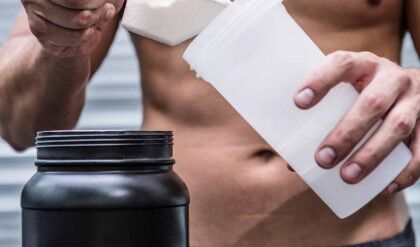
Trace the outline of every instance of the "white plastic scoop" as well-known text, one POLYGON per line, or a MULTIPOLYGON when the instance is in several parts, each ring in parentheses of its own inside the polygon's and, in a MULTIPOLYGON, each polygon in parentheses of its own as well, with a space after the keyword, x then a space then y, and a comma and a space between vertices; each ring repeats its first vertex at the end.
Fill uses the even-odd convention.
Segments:
MULTIPOLYGON (((359 95, 350 85, 343 83, 336 87, 313 109, 305 111, 299 109, 294 105, 293 96, 312 69, 324 59, 324 55, 287 12, 281 0, 236 0, 232 5, 225 9, 191 44, 184 55, 185 59, 200 76, 215 87, 242 116, 294 169, 325 203, 341 218, 351 215, 375 197, 398 175, 411 159, 411 151, 402 143, 368 176, 361 182, 355 185, 346 184, 340 176, 339 171, 343 162, 333 169, 328 170, 318 167, 314 157, 318 146, 353 104, 359 95)), ((359 144, 359 147, 380 124, 379 122, 359 144)))
POLYGON ((230 3, 230 0, 127 0, 127 3, 122 21, 122 25, 128 30, 137 34, 150 38, 168 45, 174 46, 183 42, 199 34, 202 29, 230 3))

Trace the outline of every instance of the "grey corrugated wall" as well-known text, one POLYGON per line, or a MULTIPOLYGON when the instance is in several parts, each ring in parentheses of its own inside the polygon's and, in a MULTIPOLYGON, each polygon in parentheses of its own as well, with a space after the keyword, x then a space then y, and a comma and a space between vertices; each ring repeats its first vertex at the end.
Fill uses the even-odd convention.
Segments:
MULTIPOLYGON (((101 69, 95 77, 89 87, 87 104, 81 118, 78 128, 83 129, 138 129, 141 122, 141 114, 139 80, 137 65, 128 35, 124 30, 120 30, 110 53, 101 69)), ((0 247, 15 247, 20 246, 20 217, 19 196, 23 185, 35 171, 33 165, 34 150, 32 149, 20 154, 13 152, 4 141, 0 140, 0 247)), ((3 43, 20 7, 18 0, 0 0, 0 45, 3 43)), ((420 228, 420 184, 406 192, 410 204, 412 213, 419 230, 420 228)), ((404 48, 404 64, 408 66, 418 66, 417 57, 408 39, 404 48)), ((417 232, 420 237, 420 232, 417 232)))

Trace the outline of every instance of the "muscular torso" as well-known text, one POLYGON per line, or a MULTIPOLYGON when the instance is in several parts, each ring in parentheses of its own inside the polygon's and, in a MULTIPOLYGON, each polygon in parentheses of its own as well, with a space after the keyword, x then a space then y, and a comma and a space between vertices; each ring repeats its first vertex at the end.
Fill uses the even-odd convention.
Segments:
MULTIPOLYGON (((228 104, 209 84, 196 78, 181 57, 189 41, 175 47, 169 47, 145 38, 133 35, 133 39, 140 61, 144 109, 143 129, 163 129, 174 130, 176 143, 175 148, 176 170, 188 184, 191 195, 191 246, 326 246, 347 244, 388 237, 400 232, 407 220, 407 211, 402 195, 385 198, 379 197, 355 215, 345 220, 339 220, 296 175, 288 170, 285 163, 228 104)), ((399 63, 403 25, 402 20, 403 0, 383 0, 378 4, 370 4, 368 0, 289 0, 284 1, 290 13, 326 54, 337 50, 370 51, 399 63)))

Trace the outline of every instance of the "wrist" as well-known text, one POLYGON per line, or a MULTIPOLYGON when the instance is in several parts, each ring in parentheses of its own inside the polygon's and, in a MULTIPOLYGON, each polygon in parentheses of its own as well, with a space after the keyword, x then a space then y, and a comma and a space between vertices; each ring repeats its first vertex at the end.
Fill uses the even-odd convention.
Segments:
POLYGON ((90 56, 87 55, 74 57, 63 57, 57 56, 47 50, 38 42, 36 42, 32 58, 32 66, 43 82, 55 81, 49 86, 55 87, 54 86, 66 87, 65 85, 72 88, 76 87, 79 88, 84 88, 90 77, 91 69, 91 65, 90 56))
POLYGON ((39 51, 38 56, 40 60, 47 63, 66 70, 85 68, 90 65, 90 59, 89 55, 78 56, 70 57, 64 57, 58 56, 54 54, 46 49, 38 42, 37 41, 36 47, 37 45, 36 50, 38 50, 39 51))

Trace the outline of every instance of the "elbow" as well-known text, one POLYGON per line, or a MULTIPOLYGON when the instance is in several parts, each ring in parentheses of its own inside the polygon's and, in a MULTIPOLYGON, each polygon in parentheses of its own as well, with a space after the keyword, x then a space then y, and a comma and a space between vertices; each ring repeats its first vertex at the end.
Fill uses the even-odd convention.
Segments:
POLYGON ((9 144, 11 148, 17 152, 22 152, 29 148, 30 147, 34 145, 29 145, 22 142, 19 142, 4 138, 5 141, 9 144))
POLYGON ((17 152, 22 152, 31 147, 35 143, 30 143, 30 144, 26 142, 26 143, 21 141, 5 138, 3 137, 4 140, 9 144, 11 148, 17 152))
POLYGON ((20 136, 9 131, 7 131, 1 130, 0 133, 1 137, 9 144, 11 148, 18 152, 22 152, 34 145, 34 141, 35 137, 34 136, 30 138, 25 138, 22 136, 20 136))
POLYGON ((30 147, 30 145, 24 145, 16 143, 10 142, 8 142, 9 144, 13 149, 14 150, 17 152, 22 152, 26 150, 26 149, 30 147))
POLYGON ((20 128, 15 128, 7 130, 0 128, 0 136, 9 144, 11 148, 18 152, 22 152, 29 148, 34 146, 37 134, 38 131, 49 130, 70 130, 74 128, 77 124, 77 120, 70 121, 60 124, 60 125, 47 128, 40 128, 36 130, 23 130, 20 128))

